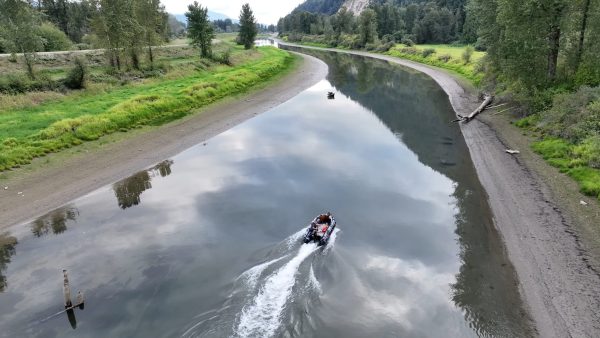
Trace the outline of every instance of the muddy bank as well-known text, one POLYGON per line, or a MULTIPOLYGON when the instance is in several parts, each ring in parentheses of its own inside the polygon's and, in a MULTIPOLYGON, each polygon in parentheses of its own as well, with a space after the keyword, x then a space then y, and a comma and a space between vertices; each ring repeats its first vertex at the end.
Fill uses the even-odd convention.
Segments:
POLYGON ((160 127, 104 138, 90 146, 80 146, 66 154, 55 154, 37 160, 30 166, 3 175, 8 178, 0 180, 0 229, 36 218, 79 197, 124 178, 137 171, 142 170, 225 131, 242 122, 283 103, 324 78, 327 72, 327 66, 321 61, 315 58, 303 55, 298 67, 289 74, 265 87, 243 95, 232 97, 202 109, 198 113, 160 127))
MULTIPOLYGON (((514 131, 510 131, 511 126, 503 126, 484 118, 460 125, 480 180, 487 192, 495 223, 503 238, 510 258, 518 274, 522 296, 533 319, 540 337, 600 337, 600 277, 595 242, 581 239, 594 232, 593 210, 589 212, 590 216, 582 217, 571 201, 562 200, 560 195, 552 192, 562 191, 550 175, 539 173, 541 167, 548 166, 539 158, 525 150, 528 161, 523 160, 521 156, 511 156, 504 151, 512 146, 505 139, 515 140, 514 131)), ((288 44, 294 46, 322 50, 329 50, 382 59, 418 70, 432 77, 446 92, 456 113, 466 115, 478 106, 478 101, 474 92, 445 71, 417 63, 382 55, 301 46, 288 44)), ((579 200, 580 196, 575 194, 568 197, 579 200)), ((594 201, 589 208, 596 206, 594 201)), ((527 147, 525 142, 519 146, 527 147)))

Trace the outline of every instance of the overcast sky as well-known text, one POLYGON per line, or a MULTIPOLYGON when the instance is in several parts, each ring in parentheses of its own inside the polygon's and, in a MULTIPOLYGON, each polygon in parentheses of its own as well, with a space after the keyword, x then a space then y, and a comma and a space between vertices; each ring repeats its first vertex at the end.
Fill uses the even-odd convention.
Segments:
MULTIPOLYGON (((232 18, 238 18, 241 7, 245 3, 249 3, 253 11, 258 22, 265 24, 276 24, 279 18, 284 16, 290 12, 298 5, 305 0, 199 0, 198 2, 204 7, 208 7, 209 10, 227 15, 232 18)), ((164 0, 160 1, 165 5, 167 12, 174 14, 184 14, 187 10, 187 6, 194 0, 164 0)))

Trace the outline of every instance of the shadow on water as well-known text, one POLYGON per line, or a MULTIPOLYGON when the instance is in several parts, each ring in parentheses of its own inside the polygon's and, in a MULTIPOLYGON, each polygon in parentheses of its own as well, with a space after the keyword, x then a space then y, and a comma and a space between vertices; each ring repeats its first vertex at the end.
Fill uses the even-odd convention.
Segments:
POLYGON ((492 220, 492 214, 487 202, 487 197, 478 179, 460 130, 455 124, 449 123, 454 117, 445 92, 433 81, 423 81, 424 74, 403 67, 401 72, 391 72, 389 67, 401 67, 384 61, 339 53, 323 52, 303 49, 302 52, 315 56, 327 63, 329 67, 328 79, 335 88, 375 114, 393 133, 417 155, 420 162, 456 182, 453 196, 457 203, 457 213, 455 217, 456 232, 460 246, 460 258, 462 263, 455 284, 451 285, 453 302, 462 309, 469 326, 480 336, 511 337, 532 335, 530 318, 524 309, 517 287, 518 283, 514 269, 509 260, 504 246, 492 220), (403 102, 398 106, 390 107, 390 102, 403 102), (440 104, 448 106, 441 109, 440 104))
POLYGON ((7 286, 6 278, 3 274, 3 272, 11 261, 11 257, 15 254, 15 248, 18 243, 16 238, 6 233, 0 235, 0 292, 3 292, 7 286))
POLYGON ((166 160, 147 170, 141 171, 113 185, 113 189, 118 202, 119 207, 122 209, 126 209, 141 204, 141 195, 143 192, 152 188, 151 179, 156 176, 165 177, 171 175, 171 166, 175 163, 171 160, 166 160))

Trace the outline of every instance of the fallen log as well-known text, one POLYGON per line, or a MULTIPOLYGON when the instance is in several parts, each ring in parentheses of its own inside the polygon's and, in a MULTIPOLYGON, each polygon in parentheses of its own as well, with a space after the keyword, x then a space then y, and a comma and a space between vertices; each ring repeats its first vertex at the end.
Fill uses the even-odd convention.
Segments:
POLYGON ((493 96, 489 95, 486 95, 483 102, 482 103, 477 109, 467 116, 458 115, 459 119, 458 119, 453 122, 457 122, 459 121, 467 123, 471 121, 473 119, 479 114, 484 111, 489 104, 493 101, 493 96))

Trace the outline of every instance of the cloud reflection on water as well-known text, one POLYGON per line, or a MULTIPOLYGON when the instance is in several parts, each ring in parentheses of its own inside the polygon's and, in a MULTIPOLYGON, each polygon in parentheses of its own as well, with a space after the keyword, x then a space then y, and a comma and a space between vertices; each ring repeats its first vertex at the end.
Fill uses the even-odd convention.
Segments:
MULTIPOLYGON (((78 317, 77 337, 180 335, 197 314, 216 312, 227 301, 233 282, 242 272, 263 261, 277 242, 302 228, 317 213, 331 209, 343 232, 330 256, 314 271, 324 289, 321 302, 312 309, 322 321, 318 331, 340 336, 473 336, 452 297, 464 308, 485 312, 469 291, 480 292, 482 283, 468 273, 455 277, 464 262, 481 256, 478 266, 488 260, 487 246, 472 252, 461 248, 489 239, 487 226, 477 233, 478 218, 487 218, 487 214, 461 214, 473 201, 456 192, 479 188, 467 179, 473 170, 463 143, 455 142, 461 136, 457 128, 446 124, 448 101, 432 81, 410 72, 391 72, 384 67, 340 59, 330 74, 331 83, 324 81, 284 104, 175 157, 178 169, 171 175, 171 163, 157 173, 166 179, 153 180, 148 170, 74 202, 79 212, 77 225, 57 236, 20 238, 19 253, 6 268, 10 288, 0 295, 0 323, 8 334, 25 331, 32 336, 75 336, 58 321, 31 325, 61 304, 59 272, 63 267, 71 271, 74 287, 85 290, 90 305, 78 317), (336 100, 327 100, 325 93, 336 85, 336 100), (461 282, 454 295, 449 284, 461 282), (468 242, 457 240, 456 225, 461 227, 458 234, 468 242), (455 167, 440 165, 441 161, 456 163, 455 167)), ((233 321, 241 309, 227 303, 230 313, 219 314, 233 321)), ((487 293, 492 302, 503 295, 487 293)))

